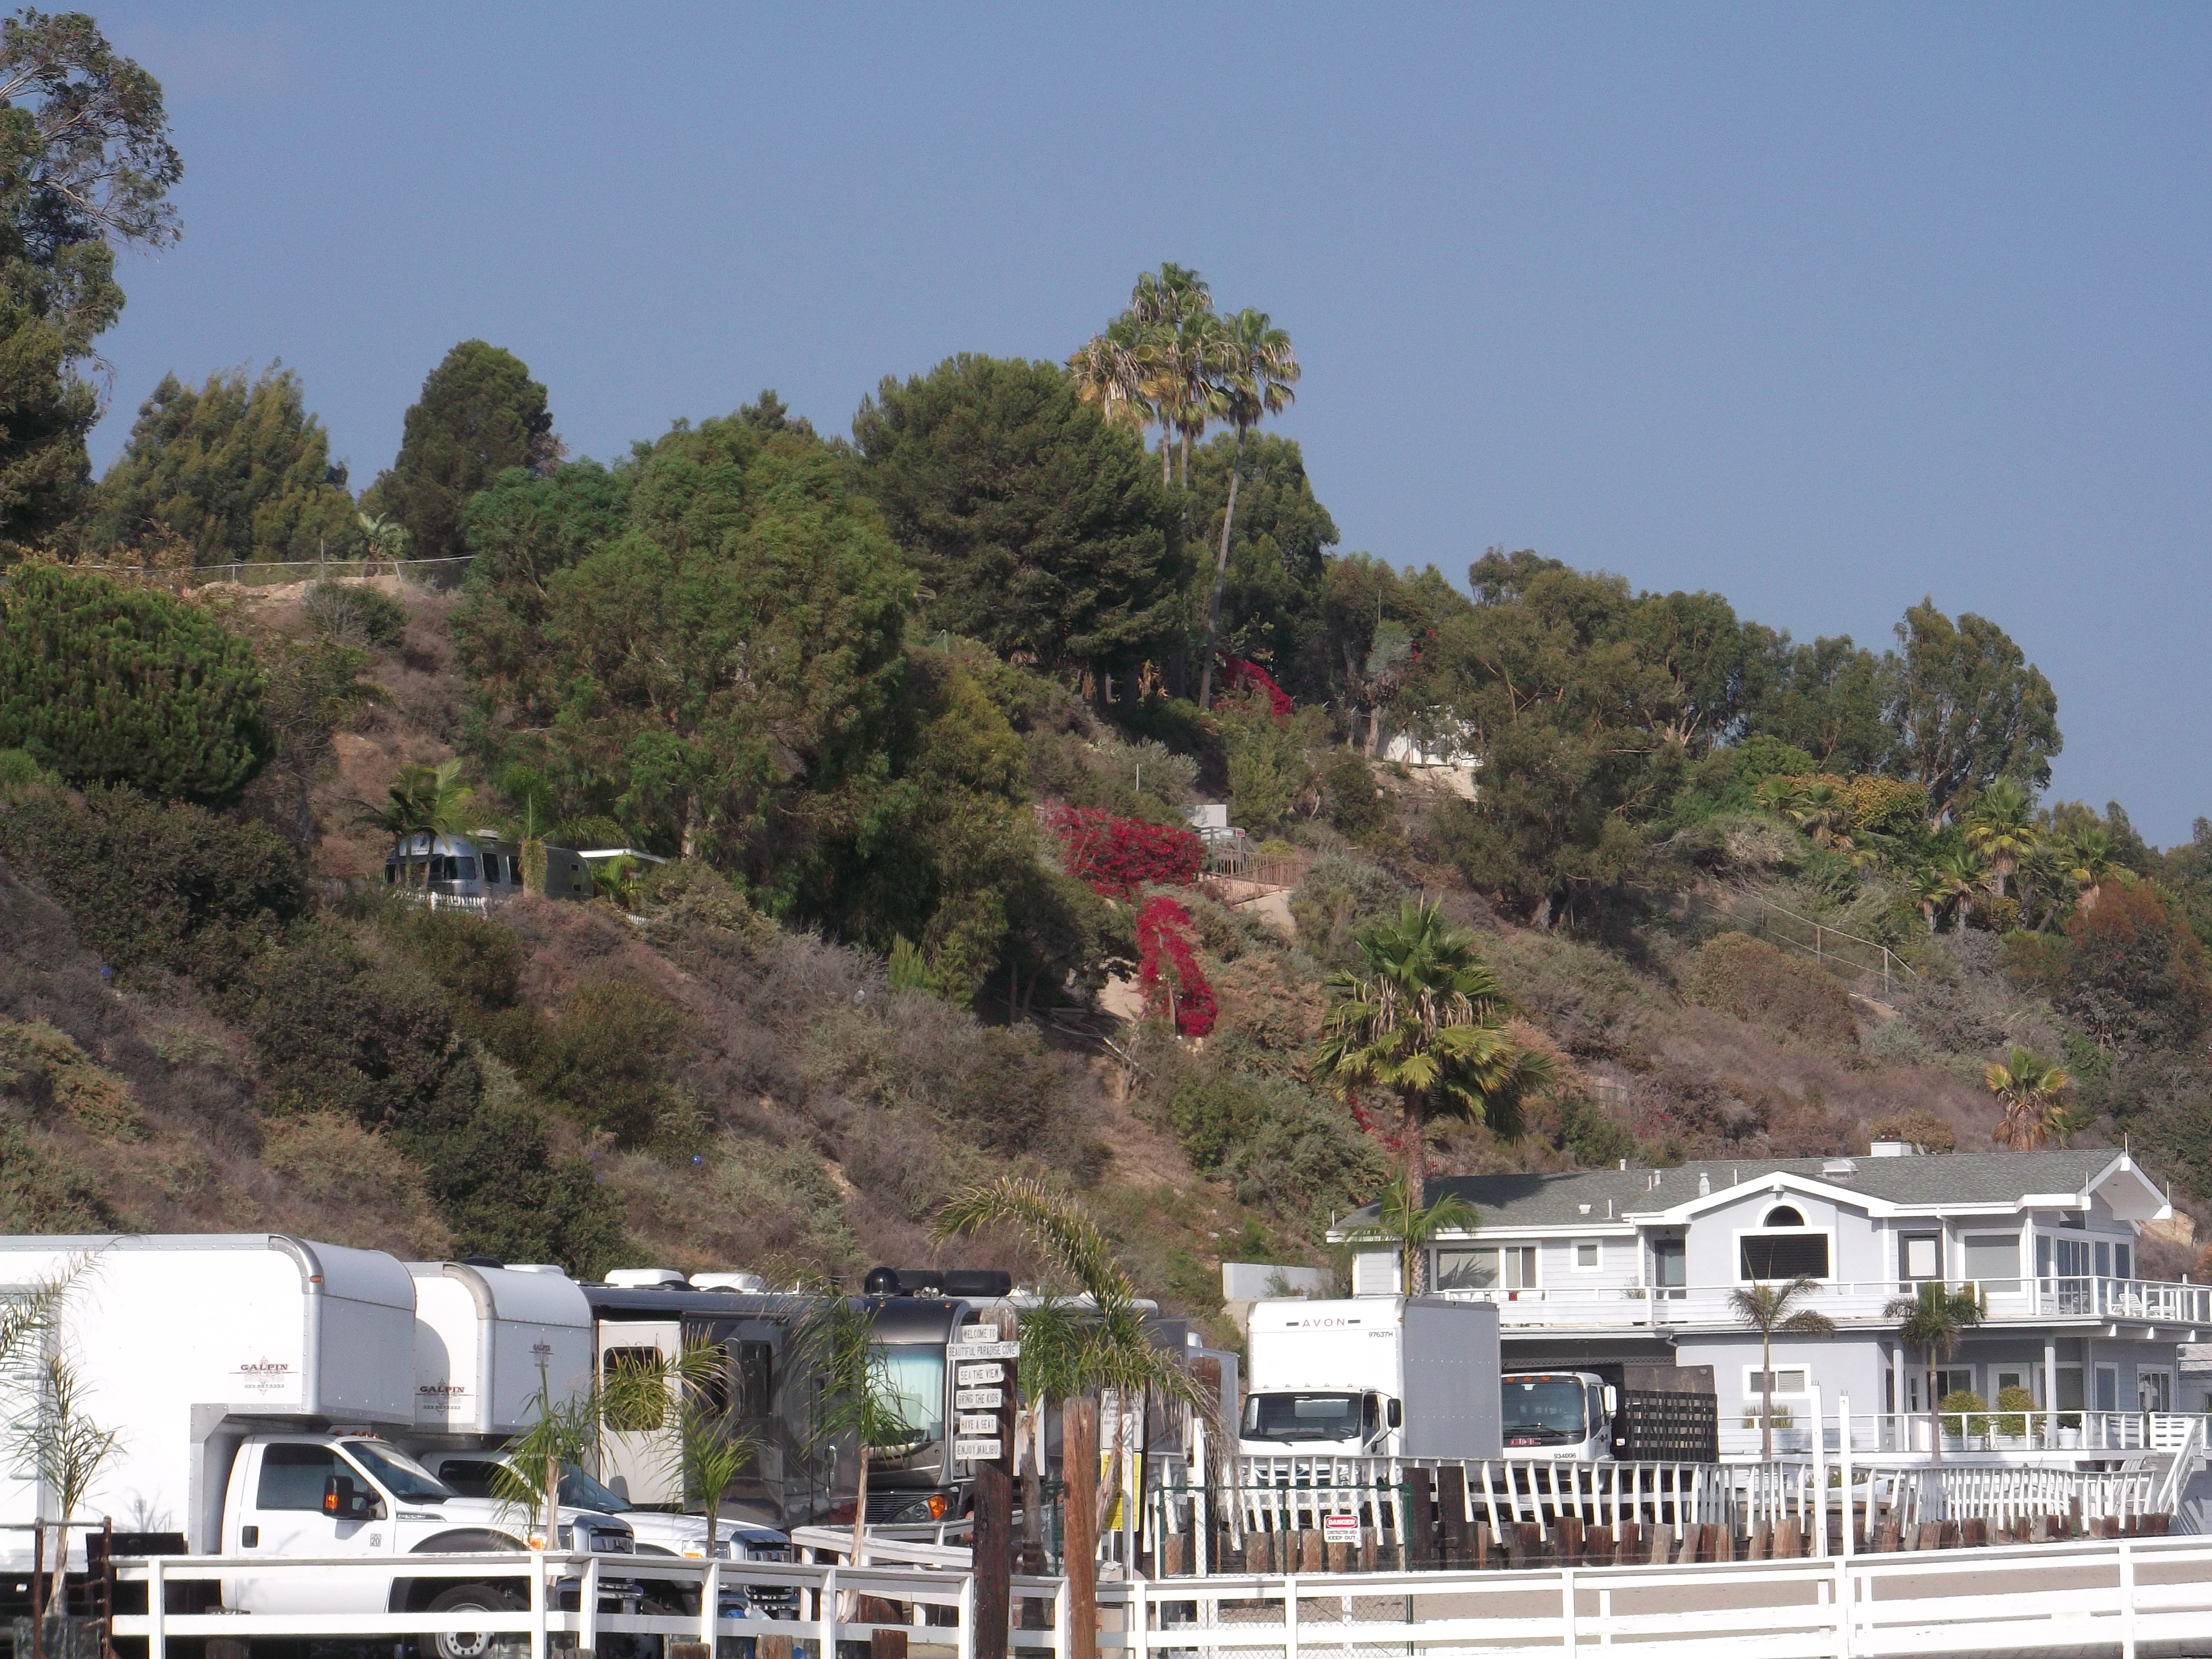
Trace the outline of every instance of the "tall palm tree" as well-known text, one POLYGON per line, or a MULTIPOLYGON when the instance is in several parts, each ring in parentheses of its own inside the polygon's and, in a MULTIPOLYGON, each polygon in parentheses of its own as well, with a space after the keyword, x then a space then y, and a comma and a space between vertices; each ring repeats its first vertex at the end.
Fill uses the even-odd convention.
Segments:
POLYGON ((1425 1207, 1413 1200, 1403 1176, 1386 1187, 1375 1223, 1348 1231, 1346 1237, 1355 1240, 1386 1240, 1398 1246, 1401 1267, 1401 1283, 1410 1295, 1419 1276, 1418 1269, 1427 1246, 1438 1234, 1448 1230, 1470 1231, 1480 1224, 1480 1212, 1474 1205, 1454 1194, 1445 1194, 1425 1207))
POLYGON ((1759 1332, 1762 1342, 1761 1430, 1763 1461, 1772 1462, 1772 1380, 1771 1340, 1777 1331, 1793 1335, 1832 1336, 1835 1332, 1835 1323, 1825 1315, 1798 1305, 1821 1289, 1820 1281, 1808 1274, 1784 1282, 1761 1282, 1733 1290, 1729 1297, 1730 1309, 1738 1322, 1759 1332))
POLYGON ((1906 1347, 1920 1349, 1924 1358, 1929 1411, 1932 1427, 1932 1458, 1941 1462, 1942 1432, 1936 1408, 1936 1368, 1939 1358, 1948 1358, 1955 1354, 1964 1330, 1979 1323, 1983 1314, 1978 1298, 1969 1291, 1953 1291, 1939 1280, 1922 1282, 1913 1295, 1895 1297, 1885 1305, 1884 1316, 1900 1321, 1897 1339, 1906 1347))
POLYGON ((2040 835, 2031 817, 2033 802, 2027 791, 2011 779, 2000 778, 1980 793, 1964 832, 1968 845, 1986 860, 1996 879, 1997 896, 2005 896, 2010 878, 2039 842, 2040 835))
POLYGON ((1097 405, 1108 423, 1126 426, 1142 436, 1156 418, 1151 392, 1154 345, 1146 326, 1127 314, 1115 320, 1069 357, 1068 368, 1079 399, 1097 405))
POLYGON ((2022 1045, 2011 1048, 2007 1062, 1989 1064, 1984 1070, 1985 1086, 2003 1103, 2004 1115, 1992 1139, 2009 1151, 2039 1150, 2054 1140, 2063 1142, 2075 1128, 2065 1100, 2074 1084, 2069 1073, 2022 1045))
MULTIPOLYGON (((1120 1470, 1124 1453, 1124 1426, 1132 1401, 1158 1396, 1204 1412, 1209 1404, 1176 1358, 1153 1346, 1146 1332, 1137 1291, 1104 1236, 1079 1205, 1032 1178, 1004 1176, 957 1194, 940 1209, 929 1231, 933 1243, 989 1226, 1009 1226, 1020 1234, 1052 1274, 1082 1297, 1071 1316, 1064 1302, 1056 1316, 1042 1320, 1025 1314, 1021 1330, 1023 1371, 1067 1391, 1069 1396, 1112 1389, 1117 1403, 1108 1468, 1120 1470)), ((1079 1632, 1095 1630, 1095 1578, 1067 1562, 1072 1626, 1079 1632)), ((1071 1468, 1064 1471, 1069 1504, 1082 1502, 1091 1472, 1071 1468)), ((1093 1495, 1097 1524, 1102 1529, 1111 1497, 1103 1487, 1093 1495)))
POLYGON ((2079 907, 2085 910, 2094 908, 2100 889, 2106 883, 2117 879, 2124 884, 2131 878, 2131 873, 2118 863, 2111 834, 2102 826, 2092 825, 2072 836, 2064 849, 2067 873, 2077 890, 2079 907))
MULTIPOLYGON (((1549 1057, 1522 1049, 1504 1032, 1508 1000, 1492 970, 1480 957, 1474 935, 1449 925, 1437 904, 1407 901, 1395 917, 1382 918, 1356 936, 1364 971, 1339 970, 1328 981, 1334 996, 1316 1054, 1317 1070, 1349 1099, 1370 1088, 1396 1096, 1401 1116, 1404 1191, 1412 1207, 1425 1196, 1427 1121, 1437 1114, 1485 1122, 1502 1135, 1518 1133, 1521 1102, 1553 1079, 1549 1057)), ((1407 1294, 1418 1293, 1419 1283, 1409 1279, 1407 1294)))
POLYGON ((1938 854, 1929 866, 1938 911, 1960 920, 1974 896, 1984 889, 1987 878, 1986 868, 1969 848, 1953 845, 1938 854))
POLYGON ((1302 374, 1289 337, 1264 313, 1248 308, 1225 319, 1213 343, 1212 384, 1222 416, 1235 426, 1237 436, 1223 528, 1209 602, 1206 642, 1198 704, 1202 710, 1210 706, 1211 678, 1218 632, 1218 610, 1231 544, 1243 454, 1248 432, 1267 416, 1279 413, 1296 399, 1292 387, 1302 374))
POLYGON ((1191 445, 1221 409, 1211 376, 1220 327, 1209 287, 1196 270, 1164 262, 1158 273, 1141 273, 1133 289, 1127 316, 1135 321, 1144 339, 1146 385, 1162 427, 1163 485, 1169 483, 1171 438, 1180 441, 1182 483, 1187 487, 1191 445))

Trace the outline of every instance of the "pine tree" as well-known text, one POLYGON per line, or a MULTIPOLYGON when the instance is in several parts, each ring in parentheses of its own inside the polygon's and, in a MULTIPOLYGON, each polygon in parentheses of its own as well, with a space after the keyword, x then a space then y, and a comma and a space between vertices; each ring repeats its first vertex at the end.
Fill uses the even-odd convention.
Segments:
POLYGON ((512 354, 478 339, 457 344, 425 380, 420 399, 406 412, 402 446, 392 468, 380 475, 362 501, 364 510, 395 518, 408 532, 410 555, 422 559, 463 554, 462 514, 469 500, 512 467, 543 470, 558 459, 562 448, 553 433, 545 387, 531 379, 527 366, 512 354))
POLYGON ((197 564, 356 556, 363 538, 343 465, 330 462, 327 433, 307 408, 298 375, 275 364, 250 384, 243 369, 213 375, 197 391, 167 374, 140 409, 128 446, 96 488, 79 543, 103 553, 173 538, 189 544, 197 564))
POLYGON ((260 714, 264 680, 248 643, 188 602, 86 574, 35 563, 17 568, 0 592, 0 748, 22 748, 73 784, 118 783, 161 797, 218 804, 234 799, 266 759, 272 745, 260 714))

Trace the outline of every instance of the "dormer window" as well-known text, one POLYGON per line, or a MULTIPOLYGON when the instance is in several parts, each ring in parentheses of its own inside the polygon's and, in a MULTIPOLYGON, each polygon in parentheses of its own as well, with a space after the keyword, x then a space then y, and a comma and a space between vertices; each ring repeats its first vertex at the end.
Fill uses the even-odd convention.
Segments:
POLYGON ((1778 1206, 1767 1212, 1762 1224, 1768 1228, 1787 1227, 1793 1228, 1804 1226, 1804 1219, 1798 1209, 1787 1206, 1778 1206))

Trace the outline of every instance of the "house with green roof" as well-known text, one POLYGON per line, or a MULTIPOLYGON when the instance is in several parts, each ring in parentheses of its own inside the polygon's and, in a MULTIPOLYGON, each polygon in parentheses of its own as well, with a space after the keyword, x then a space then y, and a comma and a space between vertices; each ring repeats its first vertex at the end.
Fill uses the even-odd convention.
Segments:
MULTIPOLYGON (((1815 1407, 1827 1422, 1847 1400, 1856 1450, 1909 1452, 1927 1443, 1929 1370, 1936 1397, 1966 1389, 1992 1403, 2004 1387, 2027 1389, 2040 1414, 2018 1439, 2030 1449, 2142 1447, 2154 1416, 2175 1413, 2181 1347, 2212 1339, 2212 1287, 2138 1276, 2139 1229, 2173 1213, 2160 1182, 2127 1152, 2102 1149, 1926 1156, 1901 1143, 1879 1143, 1864 1158, 1710 1159, 1676 1166, 1431 1179, 1426 1199, 1450 1192, 1476 1207, 1475 1224, 1440 1233, 1426 1248, 1426 1288, 1433 1294, 1496 1303, 1508 1370, 1568 1370, 1622 1363, 1713 1366, 1726 1449, 1753 1448, 1762 1372, 1760 1339, 1731 1310, 1732 1291, 1806 1276, 1819 1286, 1805 1304, 1835 1322, 1832 1337, 1778 1336, 1773 1346, 1774 1403, 1796 1424, 1799 1446, 1815 1407), (1929 1357, 1901 1343, 1891 1303, 1929 1281, 1972 1289, 1984 1313, 1951 1354, 1929 1357)), ((1401 1269, 1395 1246, 1360 1236, 1379 1216, 1372 1205, 1340 1220, 1329 1237, 1354 1244, 1353 1294, 1396 1294, 1401 1269)))

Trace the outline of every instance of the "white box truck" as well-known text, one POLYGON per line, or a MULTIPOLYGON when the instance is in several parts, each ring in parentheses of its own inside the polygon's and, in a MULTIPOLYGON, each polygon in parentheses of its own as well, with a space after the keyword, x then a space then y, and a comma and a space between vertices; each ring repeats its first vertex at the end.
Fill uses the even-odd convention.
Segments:
POLYGON ((1238 1447, 1247 1455, 1353 1455, 1452 1458, 1498 1456, 1501 1454, 1499 1337, 1496 1308, 1487 1304, 1425 1297, 1367 1297, 1340 1300, 1269 1300, 1254 1304, 1249 1333, 1249 1381, 1238 1447))
MULTIPOLYGON (((119 1439, 82 1508, 82 1516, 111 1516, 131 1531, 181 1534, 191 1553, 257 1558, 362 1556, 398 1559, 416 1552, 522 1550, 526 1522, 495 1502, 460 1497, 424 1469, 398 1443, 413 1429, 416 1409, 416 1281, 389 1255, 271 1235, 0 1237, 0 1297, 61 1279, 70 1285, 50 1340, 78 1374, 86 1415, 119 1439)), ((410 1580, 401 1571, 342 1579, 244 1573, 224 1583, 225 1604, 249 1610, 374 1611, 512 1605, 512 1589, 499 1581, 410 1580)), ((618 1520, 563 1510, 556 1544, 629 1555, 634 1540, 618 1520)), ((58 1512, 52 1495, 11 1466, 0 1477, 0 1520, 21 1522, 58 1512)), ((29 1532, 0 1529, 10 1565, 27 1565, 29 1532)), ((33 1407, 21 1393, 0 1404, 0 1417, 15 1421, 33 1407)), ((70 1565, 82 1568, 82 1534, 71 1547, 70 1565)))

